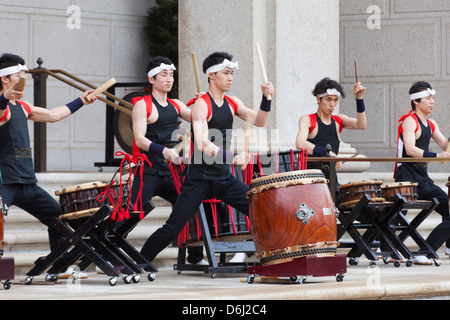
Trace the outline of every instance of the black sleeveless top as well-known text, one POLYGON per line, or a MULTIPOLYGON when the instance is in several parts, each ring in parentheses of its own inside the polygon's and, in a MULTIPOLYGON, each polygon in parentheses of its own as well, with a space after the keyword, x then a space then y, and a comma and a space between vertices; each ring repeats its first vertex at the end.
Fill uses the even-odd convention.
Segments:
POLYGON ((11 113, 11 117, 9 121, 0 127, 0 184, 33 184, 37 182, 34 170, 28 129, 27 118, 21 105, 17 101, 15 105, 9 103, 8 105, 11 113))
POLYGON ((332 117, 331 120, 331 124, 327 125, 323 123, 318 114, 316 114, 318 130, 317 135, 311 139, 306 140, 310 142, 325 149, 326 145, 330 144, 333 152, 337 155, 339 154, 340 141, 337 133, 336 122, 332 117))
MULTIPOLYGON (((159 104, 153 96, 152 101, 158 112, 159 116, 156 122, 147 125, 147 131, 145 136, 151 141, 169 148, 172 148, 178 141, 176 134, 178 127, 178 112, 174 105, 168 101, 168 105, 164 107, 159 104)), ((164 156, 157 154, 151 154, 146 150, 141 150, 141 153, 145 154, 150 162, 153 164, 151 168, 146 162, 144 168, 144 173, 148 173, 154 175, 166 176, 170 175, 169 163, 164 163, 164 156)))
MULTIPOLYGON (((404 181, 417 182, 421 185, 433 184, 433 181, 429 177, 427 171, 427 162, 410 162, 400 163, 399 161, 395 174, 395 181, 404 181)), ((432 135, 432 133, 430 125, 425 126, 419 117, 415 113, 414 115, 418 120, 418 122, 421 128, 421 134, 417 140, 416 138, 415 146, 423 150, 429 151, 429 146, 432 135)), ((403 145, 401 158, 411 158, 411 156, 407 155, 406 150, 403 145)), ((403 143, 403 134, 400 134, 400 138, 402 145, 403 143)))
MULTIPOLYGON (((222 159, 217 160, 205 154, 198 149, 195 141, 194 130, 191 128, 193 145, 191 160, 187 169, 187 177, 190 178, 200 180, 212 180, 223 179, 227 177, 231 174, 230 168, 230 164, 225 163, 222 159)), ((229 151, 231 143, 233 123, 233 115, 228 101, 224 98, 224 104, 220 107, 215 103, 211 96, 210 97, 212 108, 212 115, 211 119, 208 123, 208 139, 220 148, 229 151)))

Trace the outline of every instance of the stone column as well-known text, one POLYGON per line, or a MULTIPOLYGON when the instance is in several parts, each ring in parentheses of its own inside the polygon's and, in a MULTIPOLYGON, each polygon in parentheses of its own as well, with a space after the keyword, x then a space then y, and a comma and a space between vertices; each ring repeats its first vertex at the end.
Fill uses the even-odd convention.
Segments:
MULTIPOLYGON (((275 85, 275 92, 271 114, 265 130, 252 130, 252 147, 261 152, 265 149, 287 150, 295 147, 295 140, 298 129, 298 121, 301 115, 317 111, 317 104, 311 92, 318 81, 326 76, 338 80, 339 76, 339 0, 333 0, 277 0, 184 0, 179 2, 180 46, 179 74, 180 78, 180 98, 185 101, 189 100, 196 90, 191 53, 196 52, 200 71, 204 57, 215 51, 228 51, 234 55, 234 61, 239 61, 240 69, 235 72, 234 82, 230 95, 236 95, 249 107, 258 109, 261 99, 260 87, 262 79, 254 45, 258 41, 262 49, 269 80, 275 85)), ((207 91, 206 75, 201 73, 202 90, 207 91)), ((237 128, 244 128, 244 124, 238 121, 237 128)))

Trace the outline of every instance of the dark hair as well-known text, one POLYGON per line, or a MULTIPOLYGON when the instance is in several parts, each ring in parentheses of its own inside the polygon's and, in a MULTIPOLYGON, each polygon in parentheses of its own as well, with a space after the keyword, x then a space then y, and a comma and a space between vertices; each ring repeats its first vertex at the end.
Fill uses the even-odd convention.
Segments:
POLYGON ((341 85, 336 81, 329 79, 331 78, 326 77, 319 81, 316 85, 312 93, 316 97, 324 93, 326 93, 327 89, 335 89, 340 93, 343 98, 345 98, 345 93, 341 85))
POLYGON ((157 56, 155 57, 151 57, 149 61, 146 68, 146 73, 147 75, 149 71, 155 68, 160 66, 161 64, 162 63, 170 65, 174 63, 169 59, 169 58, 161 56, 157 56))
POLYGON ((226 52, 215 52, 207 57, 204 61, 203 64, 203 72, 206 73, 206 72, 210 67, 215 65, 220 64, 226 59, 230 61, 232 60, 233 56, 230 54, 226 52))
MULTIPOLYGON (((21 57, 17 55, 10 53, 3 53, 0 58, 0 69, 9 68, 7 67, 15 66, 19 64, 25 65, 25 60, 21 57)), ((0 81, 0 90, 3 90, 3 86, 0 81)), ((9 76, 10 75, 6 76, 9 77, 9 76)))
MULTIPOLYGON (((432 89, 431 85, 427 82, 423 81, 421 81, 414 83, 411 87, 408 94, 412 95, 412 94, 427 90, 428 89, 432 89)), ((414 101, 418 103, 422 102, 420 97, 419 99, 411 100, 411 106, 413 111, 415 111, 416 107, 414 101)))

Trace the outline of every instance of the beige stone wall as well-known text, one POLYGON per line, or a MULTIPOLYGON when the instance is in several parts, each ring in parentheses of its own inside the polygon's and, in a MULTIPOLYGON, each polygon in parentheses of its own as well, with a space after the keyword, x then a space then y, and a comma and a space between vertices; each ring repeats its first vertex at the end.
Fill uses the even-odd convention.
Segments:
MULTIPOLYGON (((98 0, 94 1, 80 0, 41 0, 37 1, 17 0, 2 0, 0 6, 1 52, 11 52, 22 56, 30 69, 37 66, 36 61, 40 56, 44 61, 43 67, 50 69, 63 69, 98 86, 113 76, 119 82, 146 81, 145 68, 148 58, 148 51, 143 32, 143 27, 147 11, 154 1, 142 0, 125 1, 119 0, 98 0)), ((93 163, 105 161, 105 103, 97 102, 92 105, 82 109, 69 118, 57 123, 47 125, 48 164, 48 171, 85 171, 96 170, 93 163)), ((51 108, 68 103, 82 93, 49 77, 48 82, 48 107, 51 108)), ((33 102, 32 78, 29 76, 24 100, 33 102)), ((33 124, 30 120, 30 133, 33 140, 33 124)), ((118 91, 118 95, 124 96, 125 92, 118 91)))
MULTIPOLYGON (((428 81, 437 91, 435 107, 432 116, 438 123, 443 134, 448 137, 450 133, 448 120, 450 116, 450 2, 443 0, 421 1, 417 0, 340 0, 340 78, 349 93, 354 82, 354 59, 358 59, 358 65, 360 81, 367 87, 366 102, 368 121, 368 127, 366 131, 356 133, 349 131, 343 133, 343 140, 351 144, 366 155, 370 156, 395 157, 397 120, 411 109, 408 93, 411 84, 420 80, 428 81)), ((341 103, 341 112, 351 115, 356 113, 354 103, 350 98, 341 103)), ((385 163, 372 163, 371 170, 391 171, 394 165, 385 163)), ((432 164, 429 171, 448 172, 448 165, 432 164)), ((434 151, 439 151, 438 146, 433 142, 430 148, 434 151)))

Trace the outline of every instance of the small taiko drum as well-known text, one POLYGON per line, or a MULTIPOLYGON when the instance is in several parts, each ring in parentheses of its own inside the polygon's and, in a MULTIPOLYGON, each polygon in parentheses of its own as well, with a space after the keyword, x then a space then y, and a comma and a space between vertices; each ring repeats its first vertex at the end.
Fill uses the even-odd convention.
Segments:
POLYGON ((253 180, 247 195, 249 199, 249 212, 251 229, 258 259, 265 265, 285 262, 308 255, 323 256, 335 256, 337 249, 337 229, 334 203, 327 184, 327 180, 320 170, 301 170, 271 175, 253 180))
POLYGON ((55 192, 55 195, 59 196, 60 205, 64 214, 59 217, 63 220, 68 220, 89 217, 104 205, 110 205, 116 208, 128 204, 129 192, 127 184, 121 184, 117 182, 107 183, 98 181, 77 185, 71 186, 55 192), (106 192, 108 194, 101 194, 106 192))
MULTIPOLYGON (((227 237, 250 235, 250 223, 248 217, 234 208, 217 199, 211 199, 203 201, 203 206, 211 238, 215 239, 227 237)), ((200 221, 196 213, 190 220, 178 237, 178 245, 182 247, 203 240, 201 230, 200 221)))
POLYGON ((381 186, 384 182, 380 180, 368 180, 366 181, 352 182, 338 186, 337 188, 340 192, 340 197, 342 202, 339 205, 340 208, 351 208, 355 206, 360 200, 364 195, 368 195, 373 202, 382 202, 386 200, 382 196, 381 186))
POLYGON ((417 201, 418 199, 417 189, 418 183, 406 182, 397 182, 399 183, 386 184, 382 185, 381 188, 383 197, 388 201, 395 201, 395 195, 398 194, 405 198, 407 201, 412 202, 417 201))

